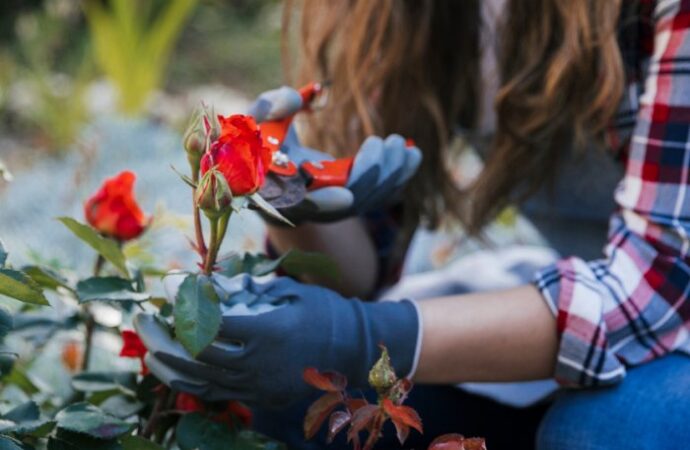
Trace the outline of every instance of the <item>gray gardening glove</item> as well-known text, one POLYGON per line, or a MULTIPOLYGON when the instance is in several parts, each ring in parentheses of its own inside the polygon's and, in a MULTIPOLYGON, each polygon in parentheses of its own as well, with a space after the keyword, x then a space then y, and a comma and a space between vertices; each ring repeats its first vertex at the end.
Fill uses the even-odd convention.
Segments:
MULTIPOLYGON (((398 135, 391 135, 384 140, 373 135, 365 140, 355 157, 349 179, 344 187, 327 187, 303 193, 299 202, 283 207, 279 204, 274 205, 287 218, 294 223, 309 221, 318 222, 327 222, 340 220, 382 208, 398 199, 401 191, 416 172, 422 159, 421 152, 416 146, 408 147, 405 139, 398 135)), ((302 100, 298 92, 287 86, 261 94, 248 111, 258 122, 283 118, 294 114, 301 108, 302 100)), ((316 163, 335 159, 330 155, 302 145, 293 126, 291 126, 281 149, 288 158, 299 167, 306 162, 316 163)))
POLYGON ((283 306, 262 314, 239 316, 225 313, 217 339, 194 360, 152 315, 141 314, 135 318, 136 330, 148 349, 147 364, 150 370, 173 389, 188 392, 210 401, 233 399, 259 406, 278 408, 309 395, 313 390, 301 379, 305 367, 315 367, 321 370, 335 370, 347 376, 350 387, 366 387, 369 371, 380 355, 379 344, 386 344, 393 364, 399 376, 409 376, 413 371, 418 349, 419 319, 416 305, 410 301, 367 303, 354 299, 347 299, 328 289, 300 283, 288 278, 277 278, 262 284, 244 275, 231 279, 244 287, 242 293, 260 302, 283 306))

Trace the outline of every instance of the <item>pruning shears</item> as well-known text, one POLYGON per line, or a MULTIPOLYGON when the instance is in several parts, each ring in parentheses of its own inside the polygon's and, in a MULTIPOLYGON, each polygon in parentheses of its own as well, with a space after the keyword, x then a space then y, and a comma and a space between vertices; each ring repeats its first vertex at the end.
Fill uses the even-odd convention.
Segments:
POLYGON ((302 99, 302 106, 300 110, 290 116, 276 120, 261 123, 261 132, 264 145, 272 150, 273 160, 269 172, 280 176, 289 177, 295 176, 299 173, 303 178, 308 190, 312 190, 332 186, 345 186, 352 168, 353 161, 352 157, 338 159, 327 161, 321 161, 317 163, 307 162, 298 167, 291 161, 287 160, 279 151, 284 141, 290 126, 298 113, 311 111, 316 101, 324 93, 324 86, 320 83, 313 82, 304 86, 298 91, 302 99))

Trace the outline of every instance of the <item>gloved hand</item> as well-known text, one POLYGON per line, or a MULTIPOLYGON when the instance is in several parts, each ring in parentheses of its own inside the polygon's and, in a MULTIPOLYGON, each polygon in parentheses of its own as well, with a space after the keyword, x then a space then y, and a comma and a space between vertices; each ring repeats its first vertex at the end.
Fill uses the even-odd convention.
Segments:
MULTIPOLYGON (((307 192, 303 199, 297 204, 282 208, 278 205, 278 210, 294 224, 306 221, 326 222, 339 220, 378 209, 397 199, 399 193, 416 172, 421 162, 421 152, 416 146, 408 147, 406 140, 401 136, 393 134, 385 139, 375 136, 366 139, 355 156, 351 172, 345 186, 326 187, 307 192)), ((259 122, 284 118, 295 114, 302 106, 302 98, 296 90, 286 86, 261 94, 248 111, 259 122)), ((291 126, 282 145, 281 152, 285 153, 289 159, 299 167, 306 162, 316 163, 335 159, 328 154, 303 146, 300 142, 294 127, 291 126)))
POLYGON ((366 303, 356 299, 346 299, 328 289, 299 283, 289 278, 277 278, 262 284, 243 274, 231 280, 243 289, 239 295, 247 295, 259 302, 283 306, 263 314, 239 316, 224 313, 220 331, 215 341, 194 359, 182 347, 152 315, 140 314, 135 319, 136 330, 149 351, 146 361, 150 370, 173 389, 184 391, 211 401, 233 399, 264 407, 279 408, 308 395, 312 390, 302 379, 303 369, 311 366, 324 370, 335 370, 347 376, 350 387, 366 387, 369 371, 380 355, 379 344, 386 344, 393 364, 399 376, 410 376, 415 364, 419 333, 419 319, 416 306, 412 301, 366 303))

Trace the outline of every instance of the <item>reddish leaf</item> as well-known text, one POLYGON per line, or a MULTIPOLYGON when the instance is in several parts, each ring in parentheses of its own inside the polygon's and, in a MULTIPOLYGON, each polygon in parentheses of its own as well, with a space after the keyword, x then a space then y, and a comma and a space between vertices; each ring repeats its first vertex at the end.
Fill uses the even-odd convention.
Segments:
POLYGON ((394 425, 395 425, 397 437, 400 443, 403 445, 409 435, 410 428, 406 425, 402 424, 397 421, 393 421, 394 425))
POLYGON ((487 450, 485 442, 486 441, 482 438, 468 438, 470 439, 465 439, 464 444, 464 450, 487 450))
POLYGON ((330 392, 325 394, 313 403, 309 408, 306 414, 304 422, 304 432, 306 439, 311 439, 318 431, 321 427, 323 423, 337 406, 343 402, 343 395, 339 392, 330 392))
POLYGON ((463 435, 458 434, 446 434, 436 438, 430 445, 427 450, 464 450, 464 444, 465 440, 463 435))
POLYGON ((380 412, 380 408, 376 405, 368 404, 357 409, 352 415, 351 424, 348 434, 348 442, 357 437, 359 433, 372 424, 374 420, 380 412))
POLYGON ((347 378, 338 372, 332 371, 319 372, 316 368, 308 367, 303 371, 303 378, 306 383, 320 390, 331 392, 339 392, 345 390, 347 383, 347 378))
POLYGON ((331 444, 334 438, 345 426, 349 424, 352 418, 351 414, 346 411, 335 411, 331 416, 329 421, 328 430, 328 443, 331 444))
POLYGON ((360 408, 369 404, 367 400, 366 399, 348 398, 345 402, 347 408, 351 414, 352 414, 360 408))
POLYGON ((384 399, 382 405, 384 410, 394 423, 397 428, 403 425, 414 428, 421 433, 423 433, 421 419, 415 410, 411 407, 400 405, 396 405, 389 399, 384 399))

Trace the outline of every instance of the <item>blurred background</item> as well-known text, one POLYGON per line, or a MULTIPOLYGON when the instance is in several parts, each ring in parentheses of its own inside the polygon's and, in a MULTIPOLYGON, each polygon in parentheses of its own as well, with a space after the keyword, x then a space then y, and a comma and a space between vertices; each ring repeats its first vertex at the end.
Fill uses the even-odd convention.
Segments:
MULTIPOLYGON (((38 263, 74 269, 89 268, 93 253, 52 218, 67 215, 83 220, 82 202, 107 177, 127 168, 137 173, 136 196, 155 221, 143 238, 127 245, 125 252, 140 265, 165 269, 193 266, 195 259, 184 236, 192 234, 190 191, 170 167, 186 172, 187 165, 180 138, 193 109, 203 101, 224 115, 244 112, 250 100, 263 90, 279 86, 283 80, 280 63, 282 2, 278 0, 1 0, 0 5, 0 236, 11 253, 10 261, 15 264, 38 263)), ((420 230, 411 249, 406 268, 408 274, 442 267, 482 245, 466 239, 456 225, 451 224, 436 233, 420 230)), ((250 211, 233 217, 230 238, 226 250, 262 250, 264 225, 250 211)), ((539 242, 532 228, 512 210, 507 210, 488 234, 495 245, 539 242)), ((470 152, 464 152, 457 164, 458 179, 470 177, 480 165, 470 152)))
MULTIPOLYGON (((127 248, 128 255, 167 266, 184 265, 193 259, 180 232, 189 230, 190 203, 188 190, 169 166, 187 171, 180 137, 194 108, 203 100, 222 114, 243 112, 249 100, 261 91, 281 84, 280 45, 281 2, 277 0, 2 0, 0 6, 0 236, 10 251, 12 263, 39 262, 74 268, 87 267, 92 255, 52 218, 68 214, 82 221, 81 203, 106 177, 128 168, 138 173, 136 192, 147 213, 155 216, 152 229, 143 240, 127 248)), ((258 247, 260 225, 253 216, 238 218, 259 226, 235 226, 234 245, 251 249, 258 247)))

